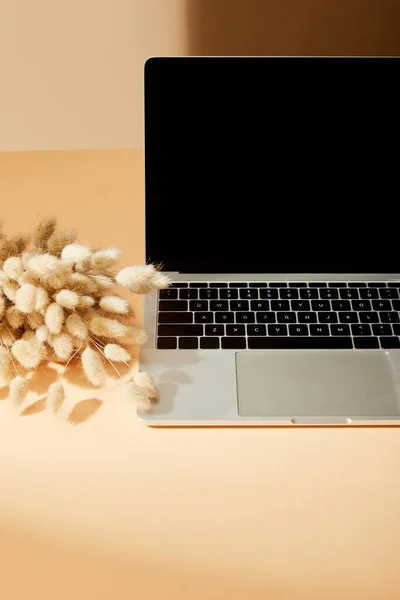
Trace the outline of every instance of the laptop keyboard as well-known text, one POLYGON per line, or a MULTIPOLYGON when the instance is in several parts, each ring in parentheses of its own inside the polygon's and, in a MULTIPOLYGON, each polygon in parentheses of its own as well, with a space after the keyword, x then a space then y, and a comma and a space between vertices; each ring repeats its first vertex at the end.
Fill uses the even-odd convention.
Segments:
POLYGON ((400 348, 400 282, 289 282, 250 282, 173 283, 170 288, 159 292, 157 348, 162 349, 380 349, 400 348))

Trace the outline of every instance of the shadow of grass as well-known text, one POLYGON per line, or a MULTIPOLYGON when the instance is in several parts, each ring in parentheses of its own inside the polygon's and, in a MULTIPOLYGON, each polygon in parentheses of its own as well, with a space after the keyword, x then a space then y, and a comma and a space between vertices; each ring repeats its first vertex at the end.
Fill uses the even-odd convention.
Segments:
POLYGON ((20 412, 20 416, 28 416, 32 415, 37 414, 44 411, 46 408, 46 398, 44 398, 33 403, 28 406, 20 412))
POLYGON ((8 398, 9 394, 9 387, 8 385, 1 388, 0 389, 0 402, 1 400, 5 400, 8 398))
POLYGON ((56 370, 46 365, 41 366, 34 372, 29 380, 29 391, 34 392, 40 395, 47 393, 49 386, 57 380, 59 376, 56 370))
POLYGON ((81 401, 76 404, 68 415, 68 422, 74 425, 78 425, 85 422, 92 417, 98 411, 102 404, 102 401, 96 398, 92 398, 90 399, 86 399, 81 401))

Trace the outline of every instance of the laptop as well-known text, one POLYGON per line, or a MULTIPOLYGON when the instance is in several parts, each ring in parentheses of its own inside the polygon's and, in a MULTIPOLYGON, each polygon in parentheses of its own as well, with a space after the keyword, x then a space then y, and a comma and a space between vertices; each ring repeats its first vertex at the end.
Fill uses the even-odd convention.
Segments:
POLYGON ((152 374, 159 388, 160 399, 150 412, 138 415, 149 426, 228 426, 392 425, 400 423, 400 240, 399 181, 400 99, 398 90, 400 59, 387 57, 153 57, 145 63, 145 161, 146 257, 171 275, 172 287, 145 298, 143 323, 150 339, 141 352, 141 369, 152 374))

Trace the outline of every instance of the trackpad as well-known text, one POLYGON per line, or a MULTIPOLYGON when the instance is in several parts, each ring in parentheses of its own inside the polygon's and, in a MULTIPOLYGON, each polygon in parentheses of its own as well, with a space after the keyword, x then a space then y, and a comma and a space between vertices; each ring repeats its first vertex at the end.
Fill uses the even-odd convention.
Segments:
POLYGON ((388 354, 381 351, 356 352, 352 351, 277 351, 255 352, 247 351, 236 353, 236 362, 238 405, 238 411, 241 416, 294 418, 298 417, 386 417, 400 415, 400 407, 395 383, 388 354))

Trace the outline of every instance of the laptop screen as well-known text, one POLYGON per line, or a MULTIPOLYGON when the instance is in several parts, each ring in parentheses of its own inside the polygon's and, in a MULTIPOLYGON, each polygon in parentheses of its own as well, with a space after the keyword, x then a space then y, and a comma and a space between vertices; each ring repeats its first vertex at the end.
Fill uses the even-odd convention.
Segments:
POLYGON ((196 273, 400 273, 399 146, 400 95, 399 90, 400 58, 350 58, 180 57, 149 59, 145 66, 145 172, 146 194, 146 252, 148 260, 162 263, 165 270, 196 273))

